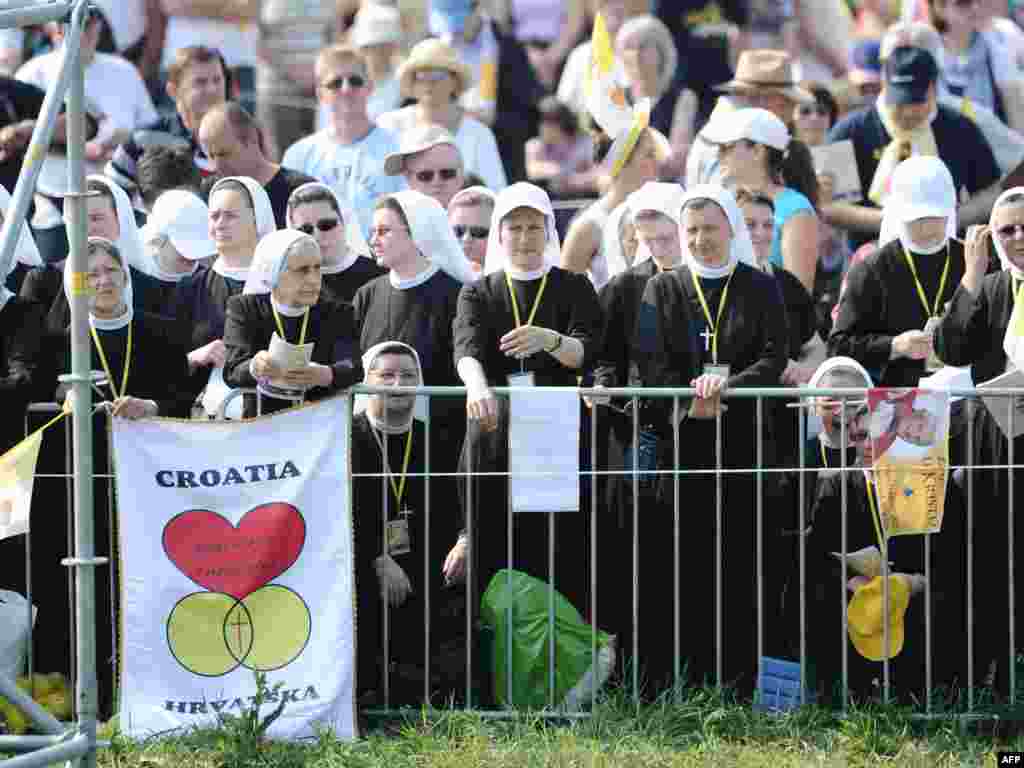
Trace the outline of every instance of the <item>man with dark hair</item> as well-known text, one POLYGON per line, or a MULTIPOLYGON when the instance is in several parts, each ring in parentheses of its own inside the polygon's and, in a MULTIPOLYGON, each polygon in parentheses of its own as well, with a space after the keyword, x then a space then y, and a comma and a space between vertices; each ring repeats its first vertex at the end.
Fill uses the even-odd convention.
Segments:
POLYGON ((136 187, 137 163, 145 150, 151 146, 177 141, 192 149, 195 166, 203 173, 210 173, 211 166, 196 140, 195 134, 202 119, 207 112, 227 99, 230 89, 230 76, 224 60, 220 53, 204 46, 197 45, 179 49, 169 68, 166 92, 175 103, 176 111, 173 116, 164 116, 134 132, 128 140, 118 147, 104 172, 129 191, 136 187))
POLYGON ((191 147, 186 146, 154 146, 146 149, 137 164, 137 187, 143 204, 147 211, 151 209, 155 201, 163 192, 173 189, 184 189, 198 194, 200 189, 201 175, 194 162, 191 147))
MULTIPOLYGON (((292 191, 304 184, 316 181, 312 176, 280 166, 268 160, 263 129, 253 116, 237 102, 227 102, 211 109, 202 120, 198 133, 199 141, 209 157, 217 177, 236 176, 251 177, 264 187, 270 199, 278 228, 285 228, 287 203, 292 191)), ((204 183, 204 193, 210 189, 214 181, 208 178, 204 183)))

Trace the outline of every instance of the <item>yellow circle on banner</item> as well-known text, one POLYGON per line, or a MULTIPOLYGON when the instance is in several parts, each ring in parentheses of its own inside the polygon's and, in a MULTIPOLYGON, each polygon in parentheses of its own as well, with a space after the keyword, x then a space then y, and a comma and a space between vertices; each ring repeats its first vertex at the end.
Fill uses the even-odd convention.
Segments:
POLYGON ((185 668, 198 675, 214 677, 226 674, 239 666, 239 661, 231 653, 225 643, 225 633, 226 619, 239 603, 232 595, 204 591, 191 594, 179 601, 172 610, 167 621, 167 631, 168 645, 176 660, 185 668))
MULTIPOLYGON (((304 649, 310 637, 311 629, 311 618, 309 610, 302 598, 291 589, 278 585, 269 585, 253 592, 241 601, 251 618, 252 642, 247 654, 241 660, 245 667, 257 671, 269 671, 281 668, 292 662, 304 649)), ((230 621, 225 627, 224 639, 228 638, 231 627, 230 621)))

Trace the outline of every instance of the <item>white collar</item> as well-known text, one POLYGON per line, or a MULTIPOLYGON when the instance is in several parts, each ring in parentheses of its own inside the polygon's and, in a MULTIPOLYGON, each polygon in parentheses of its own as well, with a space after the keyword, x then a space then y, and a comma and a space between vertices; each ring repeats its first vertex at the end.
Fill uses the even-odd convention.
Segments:
MULTIPOLYGON (((410 418, 409 423, 402 425, 387 425, 384 421, 379 419, 366 410, 365 413, 369 422, 374 430, 388 434, 394 435, 407 433, 411 428, 414 417, 410 413, 410 418)), ((378 437, 378 443, 380 446, 380 441, 378 437)))
POLYGON ((238 268, 229 267, 224 264, 222 258, 218 257, 214 262, 212 266, 213 271, 223 277, 243 282, 247 280, 250 271, 248 267, 238 268))
POLYGON ((307 307, 297 307, 279 302, 271 295, 271 303, 273 307, 278 313, 287 317, 298 317, 304 315, 309 308, 307 307))
POLYGON ((706 279, 718 279, 728 276, 735 268, 737 264, 734 260, 730 260, 720 267, 710 267, 700 263, 695 256, 689 262, 690 268, 700 277, 706 279))
POLYGON ((389 280, 392 287, 398 290, 407 290, 418 286, 426 282, 436 274, 441 269, 436 265, 431 264, 424 271, 413 277, 405 279, 398 278, 394 271, 389 271, 389 280))
POLYGON ((542 277, 549 271, 550 267, 545 265, 538 269, 525 271, 518 270, 508 265, 505 271, 512 279, 519 281, 529 281, 538 279, 542 277))
POLYGON ((321 267, 321 273, 327 275, 338 274, 345 271, 354 265, 360 257, 358 253, 350 251, 338 264, 321 267))
POLYGON ((91 327, 100 331, 110 331, 119 330, 129 325, 133 317, 133 308, 127 304, 124 313, 114 318, 98 318, 90 313, 89 320, 91 327))

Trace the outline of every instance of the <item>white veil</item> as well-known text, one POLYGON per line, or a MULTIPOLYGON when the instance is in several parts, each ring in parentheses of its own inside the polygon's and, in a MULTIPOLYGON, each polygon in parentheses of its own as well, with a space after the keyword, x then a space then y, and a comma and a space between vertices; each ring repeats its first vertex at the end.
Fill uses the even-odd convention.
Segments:
POLYGON ((404 190, 388 196, 397 202, 402 209, 409 224, 411 237, 418 249, 430 263, 462 283, 471 283, 477 279, 477 275, 454 234, 449 223, 446 210, 436 199, 414 190, 404 190))
POLYGON ((517 182, 507 187, 497 195, 493 212, 484 263, 484 273, 489 274, 504 269, 513 277, 515 270, 509 266, 504 247, 500 241, 500 229, 501 221, 516 208, 527 207, 544 214, 546 221, 546 243, 543 259, 542 273, 546 273, 552 266, 557 266, 560 259, 560 240, 557 232, 554 212, 548 194, 538 186, 525 182, 517 182))
MULTIPOLYGON (((669 218, 679 227, 682 204, 685 198, 685 191, 679 183, 661 182, 646 182, 640 188, 629 195, 625 202, 628 209, 628 215, 635 219, 636 215, 642 211, 653 211, 661 214, 669 218)), ((638 244, 633 267, 651 258, 651 254, 648 248, 642 244, 638 244)))
POLYGON ((269 294, 277 286, 281 275, 287 267, 287 257, 292 246, 299 242, 307 240, 317 245, 313 237, 297 230, 285 229, 272 232, 262 238, 256 247, 243 292, 245 294, 269 294))
MULTIPOLYGON (((232 181, 242 184, 248 192, 254 212, 257 237, 261 239, 277 229, 276 223, 271 202, 264 188, 254 179, 250 177, 224 177, 216 182, 210 190, 209 199, 227 182, 232 181)), ((222 260, 219 256, 215 261, 212 268, 219 274, 229 277, 237 277, 237 275, 229 274, 232 270, 224 265, 222 260)))
POLYGON ((87 177, 87 181, 95 181, 101 183, 110 190, 115 202, 115 212, 118 222, 120 234, 115 243, 122 256, 128 265, 142 271, 146 262, 141 234, 137 225, 133 208, 128 193, 116 183, 104 175, 92 174, 87 177))
POLYGON ((329 186, 320 182, 309 182, 294 189, 291 194, 286 214, 286 228, 295 229, 291 216, 291 199, 305 191, 316 189, 322 190, 331 195, 334 200, 345 231, 344 243, 345 253, 339 263, 330 265, 324 264, 321 272, 326 275, 340 273, 352 266, 361 256, 369 253, 369 247, 360 227, 359 221, 353 210, 345 206, 336 192, 329 186))
POLYGON ((685 192, 680 205, 680 244, 682 255, 682 263, 686 264, 700 277, 711 279, 726 276, 739 262, 756 269, 757 260, 743 214, 731 192, 722 186, 713 184, 706 184, 693 187, 685 192), (721 267, 708 267, 702 264, 690 253, 682 220, 682 211, 686 204, 696 199, 707 199, 717 204, 725 213, 732 231, 730 251, 726 264, 721 267))

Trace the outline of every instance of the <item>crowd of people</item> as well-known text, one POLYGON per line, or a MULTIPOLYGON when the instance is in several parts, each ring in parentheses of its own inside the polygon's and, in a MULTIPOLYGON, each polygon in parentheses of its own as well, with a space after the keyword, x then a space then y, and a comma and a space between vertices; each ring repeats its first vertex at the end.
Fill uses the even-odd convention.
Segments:
MULTIPOLYGON (((98 0, 81 39, 86 82, 88 273, 93 366, 112 418, 249 418, 331 396, 356 384, 465 387, 464 397, 369 396, 356 410, 352 439, 360 697, 380 702, 383 665, 391 665, 389 703, 422 698, 425 610, 431 613, 432 689, 439 698, 464 691, 462 652, 467 589, 473 611, 496 572, 508 566, 545 580, 616 640, 621 668, 640 663, 649 696, 674 686, 676 642, 689 681, 713 679, 720 654, 724 682, 748 691, 757 683, 757 605, 765 602, 764 646, 774 655, 799 657, 799 548, 805 547, 809 682, 824 699, 834 694, 844 648, 840 603, 867 601, 864 583, 843 583, 836 553, 880 545, 893 563, 893 591, 906 598, 892 674, 898 696, 922 695, 925 613, 934 627, 932 678, 937 685, 1007 685, 1011 610, 1006 517, 1015 474, 996 468, 1024 446, 971 400, 952 405, 949 462, 975 465, 972 483, 948 482, 942 532, 879 542, 873 516, 872 443, 849 401, 805 401, 821 425, 803 444, 795 410, 782 400, 729 399, 728 392, 749 387, 803 387, 914 387, 938 366, 968 367, 978 385, 1017 366, 1024 255, 1024 106, 1021 96, 1024 38, 1014 8, 988 0, 719 2, 699 0, 307 0, 303 3, 181 0, 98 0), (581 400, 580 467, 602 473, 580 482, 580 512, 548 516, 508 513, 510 406, 493 388, 506 386, 693 387, 686 399, 591 397, 581 400), (968 584, 992 606, 976 624, 968 677, 968 584), (809 468, 804 510, 796 471, 755 476, 754 468, 796 468, 809 468), (287 368, 271 348, 305 349, 307 365, 287 368), (763 508, 764 568, 757 570, 758 509, 763 508), (380 644, 384 614, 391 625, 389 649, 380 644)), ((70 360, 66 126, 62 116, 43 161, 30 212, 0 291, 3 450, 24 436, 27 403, 61 401, 70 360)), ((7 211, 42 101, 58 70, 62 32, 57 26, 0 38, 0 97, 0 214, 7 211)), ((32 564, 38 667, 65 670, 69 591, 53 567, 66 554, 64 486, 39 482, 33 499, 32 564)), ((871 697, 879 675, 881 626, 849 648, 851 690, 871 697)), ((23 589, 24 541, 0 541, 0 587, 23 589)), ((101 707, 113 708, 117 637, 100 631, 101 707)), ((97 536, 116 547, 117 507, 104 480, 97 479, 97 536)), ((61 435, 45 440, 40 472, 62 472, 65 444, 61 435)), ((96 416, 94 468, 107 473, 104 411, 96 416)), ((117 589, 99 605, 101 626, 116 627, 117 589)))

